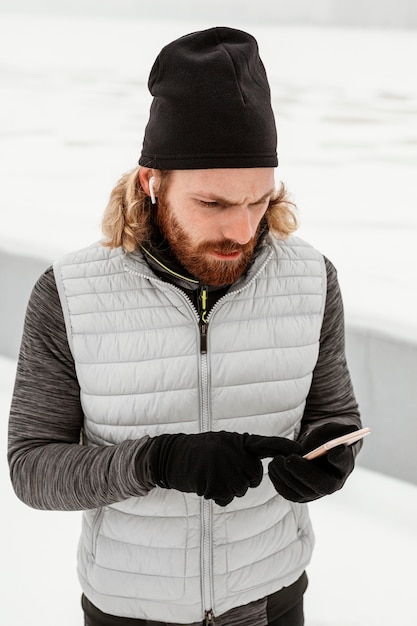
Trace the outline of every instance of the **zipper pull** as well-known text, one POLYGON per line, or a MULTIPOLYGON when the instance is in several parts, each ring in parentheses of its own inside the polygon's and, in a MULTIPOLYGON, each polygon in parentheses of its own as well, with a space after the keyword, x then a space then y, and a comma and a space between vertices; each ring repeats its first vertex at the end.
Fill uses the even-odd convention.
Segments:
POLYGON ((215 625, 215 618, 214 614, 212 610, 208 610, 210 611, 206 611, 205 616, 205 623, 204 621, 205 626, 215 625))
POLYGON ((207 312, 208 288, 204 286, 201 287, 200 296, 201 305, 200 310, 200 349, 202 353, 207 353, 207 325, 208 327, 207 318, 207 312))
POLYGON ((207 353, 207 323, 200 322, 200 349, 203 354, 207 353))

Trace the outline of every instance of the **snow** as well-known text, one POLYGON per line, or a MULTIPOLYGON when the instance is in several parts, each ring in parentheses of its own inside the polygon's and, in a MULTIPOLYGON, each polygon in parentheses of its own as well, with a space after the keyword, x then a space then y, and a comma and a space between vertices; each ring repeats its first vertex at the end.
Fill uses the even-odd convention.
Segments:
MULTIPOLYGON (((232 26, 249 30, 256 36, 270 79, 278 124, 280 165, 276 177, 286 182, 300 211, 300 233, 330 257, 338 269, 348 323, 369 326, 415 342, 417 334, 414 245, 417 226, 417 186, 414 181, 417 162, 417 80, 413 65, 417 54, 417 39, 413 31, 254 25, 227 22, 232 26)), ((179 35, 212 25, 197 19, 182 21, 100 18, 0 16, 0 164, 2 195, 0 245, 2 249, 49 258, 90 243, 100 237, 100 218, 113 184, 122 173, 136 165, 151 99, 145 88, 149 69, 161 47, 179 35)), ((387 626, 417 623, 414 593, 414 570, 417 557, 417 487, 358 467, 343 490, 310 506, 318 543, 309 572, 310 586, 306 596, 306 626, 387 626)), ((9 483, 5 454, 1 455, 0 483, 3 496, 2 555, 2 621, 17 626, 32 624, 71 626, 82 621, 78 598, 80 592, 75 573, 75 556, 80 514, 32 511, 16 499, 9 483)), ((0 407, 3 414, 1 440, 4 444, 15 362, 0 358, 0 407)))
MULTIPOLYGON (((270 79, 278 126, 280 166, 276 176, 286 181, 300 210, 300 234, 320 248, 337 266, 344 295, 348 322, 373 326, 410 339, 417 339, 416 292, 408 287, 414 282, 414 242, 417 225, 417 187, 413 182, 417 159, 417 81, 412 64, 417 55, 417 40, 414 31, 252 25, 236 23, 230 25, 250 30, 257 38, 270 79)), ((0 21, 0 130, 2 137, 1 167, 3 200, 0 247, 51 256, 86 245, 100 237, 100 219, 111 189, 121 174, 135 166, 140 151, 150 100, 146 85, 149 69, 161 47, 180 34, 209 26, 200 20, 182 21, 96 18, 3 16, 0 21)))

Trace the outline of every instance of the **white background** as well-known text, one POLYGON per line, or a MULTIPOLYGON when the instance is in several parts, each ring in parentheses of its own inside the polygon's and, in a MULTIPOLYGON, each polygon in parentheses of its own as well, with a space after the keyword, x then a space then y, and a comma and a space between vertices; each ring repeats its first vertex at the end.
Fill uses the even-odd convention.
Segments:
MULTIPOLYGON (((251 31, 257 38, 271 84, 278 127, 280 164, 276 178, 285 180, 300 210, 301 234, 331 258, 339 272, 348 323, 367 325, 415 342, 417 335, 414 244, 417 225, 417 83, 414 65, 417 57, 417 38, 414 31, 249 25, 229 20, 228 25, 251 31)), ((0 169, 2 197, 0 231, 0 249, 50 258, 100 238, 100 219, 109 194, 118 177, 137 163, 150 100, 145 87, 149 70, 162 45, 187 32, 213 25, 197 21, 149 21, 136 19, 3 17, 0 22, 0 169)), ((306 597, 306 626, 384 626, 417 624, 415 589, 417 487, 359 468, 342 492, 311 505, 317 538, 316 553, 309 569, 310 587, 306 597)), ((71 626, 81 623, 78 584, 75 573, 75 554, 80 514, 31 511, 16 499, 9 484, 5 457, 7 418, 15 363, 2 358, 0 371, 2 430, 1 484, 3 519, 1 535, 1 623, 21 626, 28 624, 71 626)))

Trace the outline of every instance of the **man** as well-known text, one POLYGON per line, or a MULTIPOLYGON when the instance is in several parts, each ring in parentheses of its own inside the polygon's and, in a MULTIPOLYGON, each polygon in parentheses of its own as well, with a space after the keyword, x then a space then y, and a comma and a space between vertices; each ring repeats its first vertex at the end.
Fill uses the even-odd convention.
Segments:
POLYGON ((266 74, 253 36, 231 28, 214 28, 185 36, 164 47, 151 70, 149 84, 153 99, 138 168, 123 177, 113 191, 102 223, 106 241, 62 258, 37 281, 28 306, 10 418, 9 459, 12 481, 17 495, 29 505, 40 509, 85 510, 77 563, 86 625, 200 624, 302 626, 306 573, 314 542, 306 503, 341 488, 352 470, 357 447, 340 446, 313 462, 302 455, 333 437, 358 429, 360 420, 345 359, 342 303, 334 267, 316 249, 292 235, 297 223, 283 186, 275 191, 276 131, 266 74))

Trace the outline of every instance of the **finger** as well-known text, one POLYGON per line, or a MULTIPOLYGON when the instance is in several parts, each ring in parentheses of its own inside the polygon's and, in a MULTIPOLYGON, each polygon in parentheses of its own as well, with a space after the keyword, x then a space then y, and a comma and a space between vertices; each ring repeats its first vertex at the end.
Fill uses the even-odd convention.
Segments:
POLYGON ((302 450, 303 454, 310 451, 332 439, 351 433, 358 429, 357 425, 350 424, 350 425, 335 423, 327 423, 313 429, 302 441, 302 450))
POLYGON ((259 458, 249 453, 247 456, 248 461, 245 464, 243 472, 248 482, 248 486, 251 488, 255 488, 259 486, 262 481, 264 472, 262 463, 259 458))
POLYGON ((333 467, 333 471, 341 478, 344 476, 348 476, 352 471, 354 467, 354 457, 351 448, 343 445, 342 446, 338 446, 329 451, 327 455, 327 460, 329 464, 333 467))
POLYGON ((226 498, 222 498, 214 499, 214 502, 218 505, 222 507, 224 507, 231 503, 233 500, 234 496, 233 496, 226 498))
POLYGON ((317 499, 320 495, 312 484, 306 483, 304 479, 293 473, 291 466, 290 460, 283 457, 276 457, 269 465, 269 476, 277 492, 286 499, 295 502, 306 502, 317 499))
POLYGON ((320 465, 307 460, 297 455, 292 455, 288 457, 277 457, 272 460, 269 465, 269 471, 273 471, 286 478, 290 482, 295 485, 300 485, 313 489, 329 476, 325 469, 320 465))
POLYGON ((294 441, 284 437, 280 437, 256 435, 248 435, 245 441, 245 447, 247 451, 261 459, 262 458, 273 457, 277 455, 287 456, 291 454, 299 454, 301 450, 300 444, 294 441))
POLYGON ((254 488, 258 487, 261 483, 263 478, 263 471, 261 474, 254 477, 251 477, 249 480, 249 486, 250 488, 254 488))
POLYGON ((271 481, 276 491, 285 499, 293 502, 302 503, 306 503, 318 499, 322 495, 313 490, 302 485, 294 484, 294 481, 286 481, 280 477, 273 478, 271 475, 271 481))

